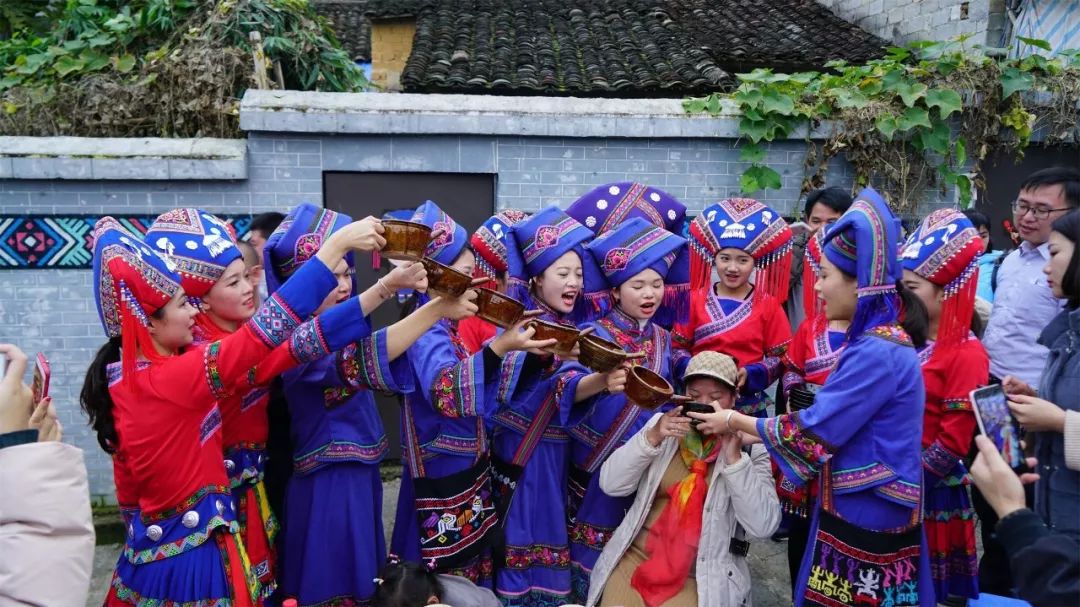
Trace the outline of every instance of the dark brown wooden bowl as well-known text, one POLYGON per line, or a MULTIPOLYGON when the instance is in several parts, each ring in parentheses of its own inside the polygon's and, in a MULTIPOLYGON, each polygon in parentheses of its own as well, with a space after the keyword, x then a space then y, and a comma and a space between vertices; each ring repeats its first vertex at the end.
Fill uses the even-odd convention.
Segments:
POLYGON ((639 406, 646 409, 654 409, 671 400, 674 393, 673 389, 669 382, 658 374, 643 366, 637 365, 630 369, 627 380, 625 391, 627 398, 639 406))
POLYGON ((537 319, 529 322, 527 326, 533 327, 535 331, 532 339, 539 341, 551 339, 555 339, 556 343, 553 348, 556 353, 562 355, 569 354, 572 350, 579 337, 579 332, 575 327, 537 319))
POLYGON ((510 329, 521 320, 525 310, 524 304, 512 298, 493 290, 486 288, 477 288, 478 297, 476 301, 478 308, 477 316, 503 329, 510 329))
POLYGON ((580 338, 578 342, 580 350, 579 362, 598 373, 606 373, 618 367, 627 357, 626 353, 618 344, 591 334, 580 338))
POLYGON ((384 236, 386 243, 380 252, 381 256, 391 260, 412 261, 417 261, 424 257, 424 253, 431 236, 432 229, 425 225, 413 222, 400 220, 383 220, 384 236))
POLYGON ((452 298, 457 298, 464 294, 472 284, 472 277, 450 267, 440 263, 430 258, 425 257, 421 259, 427 273, 428 290, 437 294, 452 298))

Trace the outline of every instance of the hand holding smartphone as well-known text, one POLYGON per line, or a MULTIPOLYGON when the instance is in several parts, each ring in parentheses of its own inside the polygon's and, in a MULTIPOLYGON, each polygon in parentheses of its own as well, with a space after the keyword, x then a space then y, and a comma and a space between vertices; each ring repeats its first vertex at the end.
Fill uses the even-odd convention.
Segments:
POLYGON ((1009 409, 1005 392, 999 384, 974 390, 969 394, 980 432, 992 441, 1011 468, 1016 469, 1024 466, 1024 459, 1020 444, 1018 426, 1009 409))

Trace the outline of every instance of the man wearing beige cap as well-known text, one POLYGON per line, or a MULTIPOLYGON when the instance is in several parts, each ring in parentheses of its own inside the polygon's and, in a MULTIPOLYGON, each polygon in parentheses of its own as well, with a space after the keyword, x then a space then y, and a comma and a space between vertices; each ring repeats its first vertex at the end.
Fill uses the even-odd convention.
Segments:
POLYGON ((605 547, 592 572, 587 605, 636 607, 648 604, 692 606, 749 604, 750 578, 746 558, 750 537, 768 538, 779 524, 780 511, 767 453, 760 443, 744 451, 739 435, 711 431, 723 423, 709 419, 734 406, 738 373, 734 358, 708 350, 692 357, 684 375, 687 394, 694 402, 654 416, 645 427, 612 454, 600 469, 600 488, 611 496, 636 495, 635 501, 605 547), (684 407, 695 407, 701 410, 715 409, 699 423, 683 414, 684 407))

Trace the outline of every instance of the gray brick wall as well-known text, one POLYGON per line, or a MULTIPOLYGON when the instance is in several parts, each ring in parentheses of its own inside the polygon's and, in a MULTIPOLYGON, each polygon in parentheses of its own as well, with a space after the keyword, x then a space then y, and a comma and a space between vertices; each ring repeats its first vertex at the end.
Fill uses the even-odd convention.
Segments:
POLYGON ((997 47, 1001 41, 1002 29, 1005 25, 1004 0, 816 0, 841 17, 853 22, 869 32, 898 43, 904 43, 916 40, 948 40, 962 34, 970 35, 969 44, 984 44, 997 47))
MULTIPOLYGON (((284 210, 301 201, 322 202, 322 170, 481 172, 497 174, 497 206, 534 210, 552 204, 567 204, 596 185, 610 181, 637 180, 667 190, 694 210, 738 192, 738 178, 744 167, 739 161, 734 139, 672 139, 449 136, 305 135, 250 133, 248 140, 248 179, 231 181, 117 181, 0 179, 0 213, 77 214, 121 213, 154 214, 179 206, 194 205, 216 213, 255 213, 268 210, 284 210)), ((54 364, 53 394, 69 441, 86 449, 92 492, 106 501, 112 499, 111 463, 98 448, 78 408, 78 394, 88 362, 104 340, 95 311, 90 271, 74 270, 0 270, 0 318, 5 328, 2 339, 13 341, 29 353, 45 351, 54 364)), ((804 143, 794 140, 769 145, 769 163, 783 174, 783 190, 765 192, 762 199, 786 213, 792 210, 803 175, 804 143)), ((830 183, 849 184, 851 176, 845 163, 837 161, 830 173, 830 183)))

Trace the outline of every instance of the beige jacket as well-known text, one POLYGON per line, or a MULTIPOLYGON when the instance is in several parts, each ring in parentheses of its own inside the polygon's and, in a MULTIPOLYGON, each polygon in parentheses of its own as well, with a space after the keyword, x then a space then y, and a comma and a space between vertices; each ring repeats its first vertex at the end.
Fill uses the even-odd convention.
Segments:
POLYGON ((82 607, 86 603, 93 562, 95 536, 90 507, 87 474, 82 450, 56 441, 20 445, 0 449, 0 606, 33 605, 52 607, 82 607))
MULTIPOLYGON (((696 573, 698 588, 698 605, 702 607, 732 607, 751 604, 750 572, 745 558, 733 555, 728 551, 731 537, 769 538, 779 525, 781 512, 771 472, 769 457, 763 445, 754 445, 749 455, 743 452, 740 461, 728 467, 720 460, 714 467, 706 499, 696 573)), ((610 575, 643 526, 664 473, 677 451, 678 439, 668 438, 657 448, 652 448, 644 433, 656 423, 661 414, 656 414, 644 428, 611 455, 600 470, 600 488, 611 496, 626 496, 637 492, 636 499, 595 564, 592 574, 587 605, 592 607, 598 604, 610 575)))

